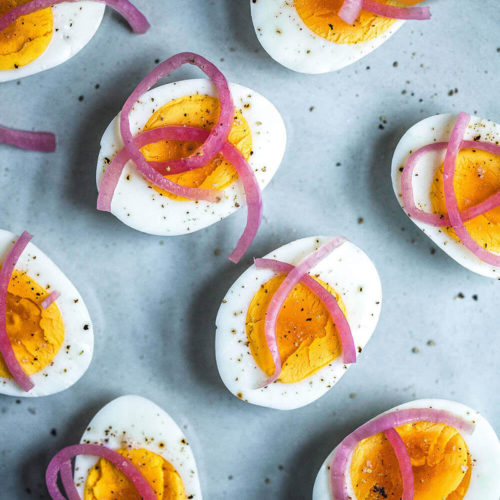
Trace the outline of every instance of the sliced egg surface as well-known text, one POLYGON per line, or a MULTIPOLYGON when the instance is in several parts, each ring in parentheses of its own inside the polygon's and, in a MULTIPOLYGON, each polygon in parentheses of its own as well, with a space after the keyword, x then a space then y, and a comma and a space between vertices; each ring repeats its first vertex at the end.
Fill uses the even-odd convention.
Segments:
MULTIPOLYGON (((170 180, 185 186, 221 190, 221 200, 216 203, 180 198, 150 185, 136 169, 131 160, 126 164, 115 191, 111 206, 111 212, 124 223, 133 228, 146 233, 165 236, 187 234, 209 226, 227 217, 246 204, 243 186, 233 166, 219 156, 202 167, 185 173, 167 176, 170 180)), ((228 139, 244 156, 254 172, 261 190, 269 183, 279 167, 284 154, 286 142, 286 131, 280 113, 267 99, 250 89, 231 82, 230 88, 235 108, 233 124, 228 139)), ((191 79, 163 85, 147 92, 135 106, 129 117, 133 136, 143 131, 164 126, 183 125, 211 129, 217 119, 219 107, 216 89, 208 79, 191 79)), ((191 155, 200 144, 178 141, 162 141, 145 147, 141 150, 148 161, 167 161, 191 155)), ((112 159, 123 147, 117 116, 108 127, 102 138, 97 167, 97 185, 99 186, 104 172, 112 159)))
MULTIPOLYGON (((253 264, 238 279, 229 290, 222 302, 216 320, 216 361, 221 378, 228 390, 245 402, 282 410, 290 410, 307 405, 323 395, 337 383, 350 366, 342 362, 342 349, 336 328, 323 304, 310 290, 300 283, 296 286, 284 303, 278 317, 276 332, 283 370, 276 382, 263 388, 258 388, 274 371, 274 363, 265 339, 264 324, 267 307, 272 296, 285 277, 267 269, 257 269, 253 264)), ((350 325, 358 357, 374 331, 380 314, 382 295, 380 279, 373 263, 365 253, 348 240, 310 270, 309 274, 317 280, 331 293, 335 296, 350 325)), ((287 244, 268 254, 266 258, 279 260, 296 266, 307 256, 331 239, 325 236, 317 236, 297 240, 287 244)))
MULTIPOLYGON (((461 149, 457 158, 454 185, 459 209, 464 210, 483 201, 500 190, 500 155, 474 149, 461 149)), ((394 191, 402 208, 401 180, 402 170, 410 154, 422 147, 435 142, 447 142, 457 118, 456 114, 440 114, 422 120, 409 129, 398 143, 393 156, 392 165, 392 179, 394 191)), ((421 157, 416 166, 412 181, 416 208, 432 213, 447 214, 444 198, 443 177, 443 166, 446 149, 440 151, 430 152, 421 157)), ((411 220, 437 245, 460 264, 471 271, 487 277, 500 278, 500 268, 483 262, 464 246, 451 227, 435 227, 412 218, 411 220)), ((465 224, 472 237, 480 244, 493 252, 500 253, 500 208, 495 208, 469 221, 465 224)), ((487 142, 500 145, 500 124, 478 117, 472 116, 468 127, 464 135, 464 140, 487 142)))
MULTIPOLYGON (((377 48, 389 38, 402 26, 404 22, 382 17, 363 10, 353 25, 346 24, 337 14, 344 0, 251 0, 251 14, 257 37, 270 56, 285 67, 298 72, 314 74, 330 72, 352 64, 377 48)), ((384 1, 383 3, 398 5, 394 2, 384 1)))
MULTIPOLYGON (((83 299, 72 283, 56 265, 41 251, 30 242, 19 259, 8 286, 7 303, 6 328, 17 359, 34 384, 33 388, 28 392, 24 392, 12 378, 0 353, 0 393, 18 397, 34 397, 50 395, 67 389, 80 379, 86 371, 92 359, 94 339, 91 320, 83 299), (43 301, 53 291, 59 291, 60 297, 45 309, 41 305, 43 301)), ((0 229, 0 258, 2 263, 9 250, 18 238, 15 234, 0 229)))
MULTIPOLYGON (((101 24, 105 9, 105 4, 92 1, 62 3, 49 8, 37 11, 25 16, 21 17, 0 33, 0 82, 18 79, 41 72, 59 65, 76 55, 92 38, 101 24)), ((0 4, 0 16, 4 15, 16 7, 29 2, 31 0, 3 0, 0 4)))
MULTIPOLYGON (((101 409, 87 426, 80 443, 99 444, 119 452, 136 466, 154 489, 158 500, 201 500, 202 496, 196 464, 189 442, 175 421, 161 408, 149 400, 135 395, 127 395, 115 399, 101 409)), ((115 498, 121 498, 129 500, 141 500, 131 481, 106 460, 95 457, 81 455, 76 458, 74 478, 75 484, 83 500, 99 500, 115 498)))
MULTIPOLYGON (((382 414, 415 408, 430 408, 446 411, 476 425, 472 434, 463 433, 452 427, 440 423, 420 422, 399 426, 396 430, 405 444, 412 463, 415 491, 414 500, 498 500, 500 493, 500 443, 493 429, 486 419, 476 411, 458 402, 438 399, 423 399, 402 404, 382 414)), ((400 499, 402 494, 402 483, 397 460, 391 446, 383 434, 379 433, 360 442, 354 450, 348 466, 348 492, 354 500, 364 500, 381 498, 400 499)), ((337 448, 330 453, 321 467, 315 482, 313 492, 313 500, 334 500, 331 490, 330 467, 337 448)))

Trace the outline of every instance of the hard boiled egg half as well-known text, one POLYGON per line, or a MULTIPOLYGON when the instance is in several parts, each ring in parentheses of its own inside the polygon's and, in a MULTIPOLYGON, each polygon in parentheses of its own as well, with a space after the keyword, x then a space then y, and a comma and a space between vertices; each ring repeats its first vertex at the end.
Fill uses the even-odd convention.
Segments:
MULTIPOLYGON (((267 269, 258 269, 253 265, 240 276, 229 290, 222 302, 216 320, 216 361, 221 378, 228 389, 239 398, 250 403, 285 410, 295 409, 306 405, 319 398, 335 385, 349 368, 342 361, 341 345, 336 327, 324 305, 310 289, 299 283, 285 301, 278 316, 276 336, 282 363, 282 371, 277 381, 265 387, 260 387, 263 381, 274 372, 274 363, 266 341, 264 329, 266 311, 272 296, 285 277, 267 269)), ((373 263, 365 253, 351 242, 346 241, 310 270, 309 274, 317 280, 335 297, 349 324, 357 353, 361 352, 374 331, 380 314, 382 295, 380 279, 373 263)), ((280 247, 265 257, 295 265, 327 242, 329 237, 318 236, 297 240, 280 247)))
MULTIPOLYGON (((153 186, 137 171, 131 160, 126 164, 115 190, 111 205, 111 212, 125 224, 140 231, 157 235, 179 235, 194 232, 218 222, 245 205, 245 195, 243 186, 233 166, 219 155, 203 167, 183 173, 167 175, 168 179, 184 186, 221 190, 221 200, 216 203, 184 199, 153 186)), ((251 89, 232 83, 229 85, 235 108, 233 124, 227 140, 240 151, 253 170, 261 190, 267 185, 277 171, 285 151, 286 133, 284 124, 279 112, 267 99, 251 89)), ((157 87, 144 94, 134 107, 129 117, 132 134, 156 128, 173 125, 190 126, 211 130, 216 122, 219 111, 219 103, 216 90, 208 79, 192 79, 172 83, 157 87)), ((97 167, 97 184, 99 188, 103 174, 112 159, 123 148, 118 115, 108 127, 102 138, 97 167)), ((166 161, 188 156, 198 147, 197 143, 178 141, 162 141, 144 147, 140 149, 148 161, 166 161)))
MULTIPOLYGON (((496 193, 500 191, 500 155, 471 147, 460 150, 456 163, 454 186, 459 208, 462 211, 477 205, 496 193)), ((422 120, 409 129, 401 139, 396 147, 392 162, 392 180, 395 193, 400 204, 404 210, 401 184, 401 179, 405 164, 410 154, 427 145, 439 142, 447 142, 457 119, 456 114, 440 114, 422 120)), ((446 149, 425 153, 417 162, 411 180, 413 188, 415 204, 420 210, 434 214, 447 214, 444 198, 443 177, 443 165, 446 149)), ((463 245, 451 227, 437 227, 412 218, 413 222, 437 245, 460 264, 468 269, 484 276, 500 278, 500 268, 482 261, 463 245)), ((500 208, 495 208, 464 223, 471 236, 483 247, 493 252, 500 253, 500 208)), ((500 124, 473 115, 464 135, 464 140, 480 143, 500 144, 500 124)))
MULTIPOLYGON (((403 25, 404 21, 396 20, 376 15, 364 10, 352 25, 346 23, 337 14, 344 0, 250 0, 252 18, 257 37, 264 48, 273 59, 290 69, 298 72, 314 74, 329 72, 350 65, 373 51, 388 39, 403 25)), ((384 0, 380 3, 403 6, 418 3, 414 0, 404 0, 393 2, 384 0)))
MULTIPOLYGON (((498 500, 500 493, 500 443, 491 425, 476 411, 462 404, 453 401, 434 399, 424 399, 403 404, 384 413, 386 414, 403 410, 422 409, 441 410, 475 425, 471 434, 462 432, 447 424, 422 421, 407 423, 395 428, 403 442, 411 461, 414 479, 414 500, 498 500)), ((354 449, 347 466, 347 490, 353 500, 382 499, 401 499, 403 490, 402 480, 398 461, 390 443, 383 433, 377 433, 360 441, 354 449)), ((313 500, 335 500, 331 487, 330 468, 339 447, 332 451, 323 464, 317 476, 313 491, 313 500)))
MULTIPOLYGON (((0 354, 0 393, 20 397, 33 397, 50 395, 67 389, 83 376, 91 361, 93 352, 93 330, 88 311, 81 296, 72 283, 56 265, 40 250, 30 242, 18 261, 8 286, 7 299, 6 329, 16 357, 26 374, 30 377, 35 386, 28 392, 24 392, 12 378, 0 354), (60 292, 60 297, 45 309, 42 304, 52 291, 60 292)), ((0 258, 2 262, 17 238, 13 233, 0 229, 0 258)))
MULTIPOLYGON (((201 500, 202 497, 196 464, 190 445, 184 434, 171 417, 161 408, 149 400, 139 396, 128 395, 113 400, 99 411, 88 425, 81 439, 81 443, 102 445, 117 451, 135 465, 153 488, 158 500, 201 500)), ((132 482, 120 471, 104 459, 81 455, 76 458, 75 465, 74 480, 81 497, 87 500, 116 499, 141 500, 132 482)))
MULTIPOLYGON (((91 1, 61 3, 55 6, 34 12, 18 19, 4 30, 0 32, 0 82, 16 79, 35 74, 54 67, 68 60, 80 51, 92 38, 101 24, 105 9, 105 4, 91 1)), ((0 17, 6 14, 17 6, 27 3, 31 0, 1 0, 0 5, 0 17)))

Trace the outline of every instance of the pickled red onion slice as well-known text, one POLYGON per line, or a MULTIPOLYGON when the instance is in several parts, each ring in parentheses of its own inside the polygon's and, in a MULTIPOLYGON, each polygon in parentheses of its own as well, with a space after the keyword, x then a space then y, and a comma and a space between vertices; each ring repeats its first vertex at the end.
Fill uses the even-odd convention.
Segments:
MULTIPOLYGON (((203 144, 191 156, 170 162, 171 166, 181 166, 188 169, 201 167, 217 155, 222 149, 227 139, 232 126, 234 109, 232 99, 227 80, 221 72, 210 62, 197 54, 185 52, 175 55, 160 64, 148 75, 142 81, 136 88, 124 104, 120 117, 120 130, 124 145, 131 159, 135 163, 136 167, 146 179, 161 188, 178 195, 191 198, 182 193, 178 185, 160 175, 146 160, 135 144, 130 127, 129 116, 134 106, 141 96, 146 92, 159 80, 184 64, 190 64, 198 66, 213 82, 217 90, 220 106, 220 111, 217 124, 213 127, 203 144)), ((218 197, 214 196, 207 201, 216 201, 218 197)))
POLYGON ((59 298, 61 294, 57 290, 53 291, 42 301, 41 306, 44 309, 46 309, 59 298))
POLYGON ((259 388, 264 387, 274 382, 279 376, 281 372, 281 359, 276 337, 276 329, 277 319, 282 306, 288 296, 299 281, 307 272, 339 246, 345 243, 346 239, 342 237, 335 237, 330 240, 324 245, 309 255, 287 275, 285 279, 273 295, 266 311, 265 324, 265 331, 266 341, 275 366, 274 374, 263 383, 259 388))
POLYGON ((345 0, 342 5, 338 13, 339 17, 347 23, 352 25, 359 16, 362 9, 363 4, 363 0, 345 0))
MULTIPOLYGON (((262 201, 260 187, 253 171, 249 164, 237 149, 229 143, 225 143, 221 151, 224 158, 231 162, 237 171, 244 188, 247 207, 247 223, 245 229, 229 259, 235 263, 239 261, 253 240, 260 224, 262 216, 262 201)), ((192 127, 176 126, 168 126, 143 132, 134 138, 135 143, 138 148, 160 140, 179 140, 201 142, 207 138, 209 133, 205 130, 192 127)), ((97 209, 105 211, 111 211, 111 204, 114 192, 125 164, 130 159, 126 150, 122 149, 114 158, 105 171, 101 181, 97 203, 97 209)), ((170 167, 169 163, 151 162, 151 166, 161 175, 185 171, 184 167, 178 166, 170 167)), ((197 191, 209 191, 199 189, 197 191)))
POLYGON ((0 143, 11 145, 19 148, 33 151, 48 152, 54 152, 56 149, 56 138, 54 134, 47 132, 35 132, 18 130, 0 126, 0 143))
POLYGON ((0 351, 9 372, 17 383, 25 392, 29 392, 34 386, 28 375, 24 371, 16 357, 13 349, 6 329, 7 295, 8 287, 12 274, 19 259, 32 237, 33 236, 24 231, 10 249, 2 264, 0 271, 0 351))
POLYGON ((458 117, 451 134, 446 153, 444 164, 444 171, 443 175, 445 203, 447 208, 449 218, 451 225, 463 244, 468 249, 477 257, 484 262, 493 266, 500 266, 500 254, 496 254, 487 250, 477 243, 472 237, 465 226, 460 213, 454 187, 454 179, 457 157, 464 134, 470 120, 470 116, 462 111, 458 117))
MULTIPOLYGON (((143 14, 132 4, 127 0, 91 0, 100 3, 104 3, 118 12, 127 20, 134 32, 141 34, 145 33, 151 26, 143 14)), ((8 12, 0 18, 0 31, 2 31, 19 18, 40 10, 62 3, 82 1, 80 0, 31 0, 33 1, 18 6, 8 12)))
MULTIPOLYGON (((101 181, 97 203, 98 210, 111 211, 111 203, 115 189, 125 164, 130 160, 130 156, 127 150, 124 148, 116 155, 106 169, 101 181)), ((154 129, 143 132, 135 137, 136 146, 140 148, 148 144, 162 140, 186 140, 190 137, 194 140, 201 137, 207 137, 208 133, 201 129, 196 129, 192 127, 174 126, 154 129)), ((169 188, 164 190, 177 194, 186 198, 211 201, 219 199, 222 191, 182 186, 169 180, 170 185, 176 186, 175 190, 169 188)), ((163 174, 159 171, 162 164, 158 163, 158 168, 152 164, 152 167, 158 175, 163 175, 185 171, 181 168, 175 167, 163 174)))
MULTIPOLYGON (((401 176, 401 186, 403 206, 408 215, 414 219, 436 227, 450 226, 451 224, 448 215, 440 214, 432 214, 419 209, 415 203, 412 182, 414 171, 421 157, 430 152, 448 148, 448 142, 439 142, 427 145, 412 153, 408 158, 404 166, 401 176)), ((488 211, 500 206, 500 191, 499 191, 482 202, 461 212, 462 221, 465 222, 474 218, 488 211)), ((500 145, 485 142, 471 141, 462 141, 460 145, 460 149, 477 149, 500 155, 500 145)))
POLYGON ((401 500, 414 500, 414 477, 412 465, 406 446, 399 434, 393 427, 384 431, 385 435, 392 447, 398 461, 403 485, 403 492, 401 500))
POLYGON ((430 7, 399 7, 382 4, 375 0, 362 0, 362 8, 374 14, 392 19, 411 20, 428 20, 431 18, 430 7))
POLYGON ((374 14, 385 17, 394 19, 411 20, 428 20, 431 16, 429 7, 399 7, 382 4, 375 0, 345 0, 342 5, 338 13, 339 17, 347 23, 352 25, 359 16, 362 9, 366 10, 374 14))
MULTIPOLYGON (((351 364, 356 362, 356 351, 352 334, 349 324, 335 297, 316 280, 308 274, 304 274, 300 279, 300 282, 312 291, 321 301, 328 311, 332 320, 336 326, 342 347, 342 359, 345 364, 351 364)), ((287 274, 294 269, 293 265, 273 259, 258 258, 254 261, 256 267, 260 269, 270 269, 278 273, 287 274)))
POLYGON ((333 500, 348 500, 351 498, 348 492, 347 486, 348 476, 347 470, 351 454, 360 441, 380 432, 384 432, 389 429, 393 429, 405 424, 422 421, 445 424, 462 432, 470 434, 474 431, 474 424, 446 411, 429 408, 416 408, 412 409, 397 410, 380 416, 362 425, 342 441, 337 448, 330 466, 330 477, 333 500))
POLYGON ((117 452, 106 447, 95 444, 79 444, 66 447, 57 453, 50 462, 45 475, 47 488, 52 500, 65 500, 65 497, 61 493, 57 483, 59 472, 61 472, 61 477, 66 494, 69 500, 81 500, 71 475, 71 459, 79 455, 87 455, 100 457, 109 461, 127 477, 134 485, 143 500, 156 500, 157 498, 153 489, 137 467, 131 462, 117 452))

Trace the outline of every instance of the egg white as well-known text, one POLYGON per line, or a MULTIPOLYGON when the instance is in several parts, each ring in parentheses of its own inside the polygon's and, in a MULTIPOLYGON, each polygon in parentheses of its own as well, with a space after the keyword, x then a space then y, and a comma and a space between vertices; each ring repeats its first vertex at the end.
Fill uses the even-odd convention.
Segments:
MULTIPOLYGON (((401 168, 411 153, 424 146, 436 142, 448 141, 452 130, 457 118, 456 114, 439 114, 425 119, 412 126, 404 135, 399 142, 394 153, 392 163, 392 178, 393 188, 399 203, 403 209, 401 190, 401 168)), ((484 276, 495 278, 500 278, 500 267, 493 266, 482 261, 477 257, 460 242, 452 238, 441 227, 434 227, 414 219, 410 218, 428 237, 451 257, 467 269, 484 276)), ((428 153, 421 158, 414 171, 413 184, 415 203, 417 207, 427 212, 432 212, 432 206, 430 198, 430 190, 435 171, 440 167, 444 160, 446 150, 428 153)), ((471 140, 480 134, 482 142, 498 143, 500 139, 500 125, 485 119, 472 116, 468 127, 464 135, 464 140, 471 140)))
MULTIPOLYGON (((216 361, 221 378, 230 392, 247 402, 276 409, 289 410, 304 406, 319 398, 335 385, 351 365, 345 365, 342 361, 341 356, 312 375, 297 383, 285 384, 278 381, 264 388, 257 388, 267 377, 256 363, 247 345, 246 324, 247 309, 253 297, 262 285, 275 276, 275 272, 265 269, 257 269, 253 264, 238 279, 229 290, 220 306, 216 320, 216 361)), ((351 242, 346 242, 335 250, 312 269, 310 273, 329 285, 340 295, 346 307, 347 319, 351 328, 357 350, 363 349, 375 329, 380 313, 382 296, 381 283, 375 267, 367 255, 351 242)), ((287 244, 270 253, 266 257, 280 260, 295 265, 312 252, 327 242, 331 238, 324 236, 317 236, 297 240, 287 244)))
MULTIPOLYGON (((461 434, 467 444, 473 463, 472 475, 469 488, 463 500, 498 500, 500 493, 500 477, 498 473, 500 469, 500 443, 493 429, 487 420, 475 410, 455 401, 436 399, 422 399, 403 404, 385 412, 380 415, 399 410, 417 408, 431 408, 448 411, 454 415, 475 423, 475 428, 472 434, 461 434)), ((335 448, 328 456, 319 471, 314 484, 312 500, 333 500, 330 483, 330 466, 337 448, 335 448)))
MULTIPOLYGON (((0 377, 0 394, 4 394, 19 397, 34 397, 45 396, 59 392, 68 388, 81 378, 86 371, 92 359, 94 339, 92 325, 88 311, 80 294, 71 282, 64 274, 46 255, 33 244, 29 243, 14 269, 24 271, 41 286, 47 289, 60 291, 61 295, 55 302, 60 311, 64 324, 65 334, 63 342, 59 351, 50 364, 40 371, 30 376, 35 386, 28 392, 23 391, 13 379, 0 377)), ((0 230, 0 262, 3 262, 11 246, 19 238, 14 234, 4 230, 0 230)))
POLYGON ((62 3, 52 7, 53 12, 54 26, 52 38, 46 50, 37 59, 26 65, 16 69, 0 71, 0 82, 4 82, 18 79, 35 74, 60 65, 75 55, 87 45, 97 31, 102 21, 105 9, 105 4, 89 1, 82 1, 71 3, 62 3))
POLYGON ((293 0, 250 0, 252 19, 258 40, 271 57, 284 66, 297 72, 313 74, 325 73, 340 69, 353 63, 367 55, 386 41, 403 25, 405 21, 397 21, 382 34, 371 40, 354 44, 339 44, 331 42, 317 35, 307 27, 297 12, 293 0))
MULTIPOLYGON (((136 449, 146 449, 159 455, 169 462, 179 474, 183 482, 187 499, 201 500, 202 496, 196 464, 190 444, 177 424, 164 410, 149 400, 135 395, 126 395, 113 400, 105 406, 96 414, 87 427, 81 439, 81 443, 99 444, 115 450, 130 446, 136 449), (158 447, 160 442, 166 445, 162 448, 158 447)), ((88 456, 77 456, 75 463, 74 482, 83 499, 84 487, 89 472, 99 458, 88 456)))
MULTIPOLYGON (((133 162, 129 161, 125 166, 115 191, 111 206, 111 212, 122 222, 135 229, 146 233, 165 236, 191 233, 211 225, 223 219, 245 205, 244 189, 239 179, 226 188, 220 202, 216 203, 201 201, 174 201, 157 193, 136 169, 133 162)), ((286 142, 286 131, 280 113, 267 99, 251 89, 232 83, 230 88, 235 108, 241 111, 250 128, 252 137, 252 154, 248 162, 254 171, 261 189, 267 186, 278 169, 284 154, 286 142)), ((147 92, 135 106, 129 117, 133 136, 137 135, 142 130, 153 113, 171 100, 185 96, 198 94, 216 97, 218 92, 208 79, 191 79, 163 85, 147 92)), ((119 114, 106 129, 101 141, 101 148, 97 165, 97 187, 109 162, 124 145, 119 132, 119 114)))

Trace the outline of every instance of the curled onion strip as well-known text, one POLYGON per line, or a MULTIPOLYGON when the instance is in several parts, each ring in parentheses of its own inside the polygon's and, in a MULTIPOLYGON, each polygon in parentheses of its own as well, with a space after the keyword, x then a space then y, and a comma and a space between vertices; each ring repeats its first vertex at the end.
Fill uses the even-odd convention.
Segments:
MULTIPOLYGON (((403 206, 408 215, 414 219, 436 227, 442 227, 451 225, 448 215, 440 214, 432 214, 419 209, 415 203, 412 181, 414 171, 421 157, 430 152, 443 150, 448 147, 449 142, 437 142, 425 146, 412 153, 408 158, 404 166, 401 177, 401 186, 403 206)), ((500 206, 500 191, 499 191, 482 202, 461 212, 462 221, 465 222, 474 218, 488 211, 500 206)), ((495 144, 475 141, 462 141, 460 145, 460 149, 476 149, 500 155, 500 146, 495 144)))
POLYGON ((296 285, 307 272, 339 246, 345 243, 346 239, 341 237, 335 237, 330 240, 324 245, 306 257, 303 261, 287 274, 285 279, 273 295, 266 311, 265 324, 265 331, 266 341, 275 366, 274 374, 263 383, 259 388, 264 387, 274 382, 279 376, 281 372, 281 359, 277 343, 276 330, 277 318, 286 299, 296 285))
POLYGON ((47 152, 54 152, 56 149, 56 138, 53 133, 45 132, 35 132, 18 130, 0 126, 0 143, 8 144, 19 148, 34 151, 47 152))
POLYGON ((394 450, 399 465, 403 486, 402 500, 414 500, 414 477, 412 465, 406 446, 399 434, 393 427, 384 431, 386 437, 394 450))
POLYGON ((438 410, 430 408, 416 408, 412 409, 397 410, 380 416, 362 425, 352 433, 345 438, 336 449, 330 468, 330 477, 333 500, 349 500, 350 498, 347 487, 347 469, 350 457, 355 448, 359 442, 373 435, 406 424, 422 421, 445 424, 462 432, 470 434, 474 431, 474 424, 443 410, 438 410))
POLYGON ((352 25, 359 16, 362 9, 366 10, 374 14, 392 19, 411 20, 427 20, 431 17, 429 7, 399 7, 382 4, 375 0, 345 0, 342 5, 338 13, 339 17, 347 23, 352 25))
MULTIPOLYGON (((229 257, 232 262, 238 262, 247 250, 254 238, 260 224, 262 216, 262 199, 259 184, 251 167, 238 150, 229 143, 224 143, 221 153, 223 157, 235 167, 244 188, 248 213, 246 227, 235 248, 229 257)), ((205 130, 192 127, 176 126, 168 126, 143 132, 134 138, 136 146, 140 148, 148 144, 162 140, 177 140, 201 142, 207 138, 209 133, 205 130)), ((105 211, 111 211, 111 204, 114 192, 126 162, 130 159, 127 151, 123 148, 113 159, 106 169, 101 181, 97 203, 97 209, 105 211)), ((186 170, 181 166, 171 167, 159 162, 151 162, 151 166, 161 175, 181 172, 186 170)))
POLYGON ((458 117, 451 134, 444 162, 444 171, 443 175, 445 203, 447 208, 449 218, 451 225, 463 244, 468 249, 477 257, 484 262, 493 266, 500 266, 500 255, 488 251, 476 242, 472 237, 465 226, 460 213, 454 187, 454 180, 456 165, 456 160, 464 134, 470 120, 470 116, 462 111, 458 117))
POLYGON ((375 0, 363 0, 363 4, 362 8, 374 14, 392 19, 411 20, 428 20, 431 18, 430 7, 399 7, 382 4, 375 0))
POLYGON ((21 235, 10 249, 4 261, 0 270, 0 351, 9 372, 17 383, 25 392, 29 392, 34 386, 28 375, 24 371, 16 357, 6 329, 7 297, 8 286, 13 272, 20 257, 33 236, 24 231, 21 235))
POLYGON ((60 297, 60 292, 55 290, 56 291, 53 291, 42 301, 41 306, 44 309, 46 309, 60 297))
MULTIPOLYGON (((100 3, 104 3, 118 12, 127 20, 134 32, 141 34, 145 33, 151 26, 143 14, 132 4, 127 0, 91 0, 100 3)), ((32 0, 29 2, 18 6, 8 12, 0 18, 0 31, 4 30, 11 24, 21 17, 43 9, 51 7, 58 4, 81 1, 82 0, 32 0)))
MULTIPOLYGON (((342 347, 342 359, 345 364, 351 364, 356 362, 356 351, 353 336, 348 322, 335 297, 316 280, 308 274, 305 274, 300 278, 300 282, 312 291, 321 301, 328 311, 331 318, 336 326, 342 347)), ((255 261, 255 266, 260 269, 270 269, 278 273, 286 274, 295 269, 293 265, 273 259, 257 258, 255 261)))
POLYGON ((363 4, 363 0, 345 0, 342 5, 338 13, 339 17, 345 22, 352 25, 359 16, 362 9, 363 4))
POLYGON ((79 455, 88 455, 100 457, 106 459, 124 474, 134 485, 143 500, 156 500, 156 496, 153 489, 137 467, 131 462, 117 452, 106 447, 95 444, 79 444, 66 447, 57 453, 50 462, 45 475, 47 487, 52 500, 65 500, 65 498, 61 493, 57 483, 59 472, 61 472, 62 482, 69 500, 81 500, 71 475, 71 459, 79 455))
POLYGON ((190 64, 198 66, 213 82, 217 90, 220 106, 220 111, 217 124, 213 127, 203 144, 196 151, 193 155, 170 162, 171 166, 181 166, 186 169, 199 168, 216 156, 222 149, 227 139, 232 126, 234 109, 232 99, 227 80, 221 72, 211 62, 196 54, 187 52, 178 54, 161 63, 148 75, 142 81, 136 88, 124 104, 120 117, 120 130, 124 145, 131 159, 135 163, 136 167, 146 179, 161 188, 178 195, 193 199, 203 199, 209 201, 217 201, 217 194, 207 197, 200 198, 198 193, 189 194, 188 188, 181 187, 159 174, 146 160, 135 144, 130 127, 129 116, 134 106, 141 96, 146 92, 159 80, 184 64, 190 64))

